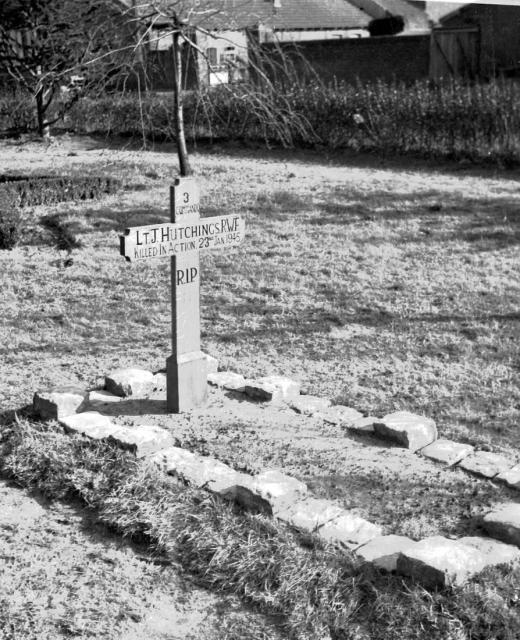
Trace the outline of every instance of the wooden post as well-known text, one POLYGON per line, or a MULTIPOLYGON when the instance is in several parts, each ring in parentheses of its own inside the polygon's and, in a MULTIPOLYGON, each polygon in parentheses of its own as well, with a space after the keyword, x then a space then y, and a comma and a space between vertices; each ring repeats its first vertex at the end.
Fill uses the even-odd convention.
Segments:
MULTIPOLYGON (((200 349, 200 275, 199 252, 171 256, 172 326, 172 354, 167 360, 167 410, 175 414, 203 404, 207 397, 207 361, 200 349)), ((171 223, 199 223, 200 197, 197 182, 192 178, 178 178, 171 190, 171 223)))
POLYGON ((200 276, 199 251, 232 248, 244 242, 245 222, 240 216, 231 214, 200 219, 200 200, 199 189, 195 179, 182 177, 177 179, 171 190, 171 222, 128 228, 120 238, 120 253, 129 262, 171 257, 172 325, 172 354, 167 360, 167 410, 172 413, 182 412, 205 403, 207 394, 207 361, 200 349, 200 276))

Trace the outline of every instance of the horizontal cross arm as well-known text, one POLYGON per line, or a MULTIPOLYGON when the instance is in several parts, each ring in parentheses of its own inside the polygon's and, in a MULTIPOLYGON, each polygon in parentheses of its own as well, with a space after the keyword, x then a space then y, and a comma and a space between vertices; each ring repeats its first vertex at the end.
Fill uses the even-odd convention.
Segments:
POLYGON ((201 251, 225 248, 236 246, 242 243, 245 235, 245 222, 240 216, 232 214, 199 219, 195 221, 176 223, 167 223, 137 227, 132 227, 125 230, 125 234, 120 236, 120 253, 129 261, 159 258, 164 258, 201 251))

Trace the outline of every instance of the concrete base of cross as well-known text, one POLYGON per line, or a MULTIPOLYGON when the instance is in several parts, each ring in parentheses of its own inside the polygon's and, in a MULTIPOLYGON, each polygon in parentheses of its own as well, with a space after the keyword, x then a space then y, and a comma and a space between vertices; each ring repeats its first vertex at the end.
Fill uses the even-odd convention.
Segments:
POLYGON ((172 413, 180 413, 202 405, 207 401, 207 357, 202 351, 195 351, 177 356, 173 355, 167 359, 167 412, 172 413))

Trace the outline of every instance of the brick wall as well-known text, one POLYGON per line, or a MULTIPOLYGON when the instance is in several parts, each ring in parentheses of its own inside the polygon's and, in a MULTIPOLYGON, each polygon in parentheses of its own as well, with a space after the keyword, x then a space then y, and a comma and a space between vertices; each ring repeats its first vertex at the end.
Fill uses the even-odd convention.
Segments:
MULTIPOLYGON (((430 38, 429 34, 409 36, 387 36, 370 38, 346 39, 335 41, 308 42, 298 43, 296 51, 293 45, 282 45, 282 50, 294 60, 296 68, 303 72, 305 65, 302 58, 308 62, 323 81, 331 81, 335 78, 340 81, 355 82, 358 77, 361 81, 390 80, 396 79, 408 82, 428 77, 429 70, 430 38)), ((262 44, 261 48, 264 55, 273 56, 274 60, 280 57, 279 47, 269 44, 262 44)))

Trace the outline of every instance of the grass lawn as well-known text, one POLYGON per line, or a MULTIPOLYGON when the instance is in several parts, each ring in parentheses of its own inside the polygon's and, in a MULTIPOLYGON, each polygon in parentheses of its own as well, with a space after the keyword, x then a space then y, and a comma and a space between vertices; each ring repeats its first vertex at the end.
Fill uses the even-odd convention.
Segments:
MULTIPOLYGON (((192 158, 203 196, 203 216, 238 212, 246 218, 246 242, 232 252, 201 255, 202 348, 218 358, 222 366, 252 377, 272 373, 298 378, 307 392, 328 397, 375 416, 402 408, 430 415, 437 421, 441 435, 518 457, 517 430, 520 411, 519 289, 518 248, 520 237, 518 173, 482 171, 409 161, 380 163, 369 158, 324 157, 314 154, 217 149, 195 152, 192 158)), ((121 365, 161 369, 170 351, 169 260, 128 265, 119 255, 118 235, 127 226, 168 221, 168 188, 176 175, 177 159, 168 145, 145 152, 95 140, 57 140, 48 149, 33 143, 0 142, 0 172, 97 175, 120 177, 128 188, 100 201, 27 209, 24 239, 16 249, 0 252, 2 374, 0 378, 0 407, 8 421, 11 411, 31 403, 34 390, 57 384, 99 385, 105 373, 121 365), (81 244, 67 253, 56 237, 56 219, 81 244)), ((346 502, 396 531, 413 535, 412 517, 417 520, 416 536, 432 534, 430 519, 442 519, 442 533, 454 533, 461 510, 508 497, 508 490, 452 471, 427 488, 429 469, 392 486, 373 469, 364 473, 346 471, 350 484, 331 470, 333 448, 347 440, 343 435, 295 417, 290 424, 291 444, 272 440, 269 455, 250 438, 262 420, 226 424, 218 416, 201 422, 199 434, 183 437, 181 443, 229 457, 233 464, 256 457, 258 464, 285 463, 291 455, 290 472, 308 481, 313 491, 346 502), (296 435, 306 429, 328 443, 327 457, 301 458, 296 435), (364 484, 370 475, 377 488, 368 493, 364 484), (204 429, 216 431, 214 443, 204 429)), ((495 598, 513 620, 515 605, 509 603, 515 577, 499 575, 501 595, 490 593, 482 582, 465 590, 449 625, 455 640, 457 624, 471 625, 473 607, 488 616, 495 598)), ((441 619, 444 603, 416 590, 407 597, 414 614, 405 619, 403 599, 386 637, 426 638, 424 629, 402 636, 402 629, 423 619, 429 606, 441 619)), ((387 626, 398 579, 390 578, 370 607, 380 607, 387 626)), ((513 639, 507 630, 495 637, 513 639)), ((475 633, 482 640, 495 636, 475 633)))
MULTIPOLYGON (((500 450, 516 444, 520 412, 519 273, 520 209, 517 174, 442 170, 431 165, 340 162, 315 155, 219 151, 194 153, 192 160, 202 187, 204 215, 240 212, 247 220, 247 239, 239 249, 202 255, 201 311, 203 348, 219 358, 221 365, 250 376, 279 372, 299 379, 306 390, 377 416, 399 408, 434 416, 442 435, 500 450)), ((118 254, 118 234, 127 226, 152 223, 168 218, 168 187, 176 174, 176 157, 166 145, 155 152, 113 149, 101 144, 85 152, 83 145, 57 144, 44 151, 36 145, 16 146, 3 141, 0 171, 114 175, 124 180, 129 190, 98 202, 38 207, 28 213, 26 244, 0 254, 0 276, 4 302, 0 309, 3 354, 1 387, 2 409, 9 410, 30 402, 35 389, 52 383, 77 381, 93 384, 107 371, 123 364, 161 369, 170 349, 169 262, 161 261, 129 265, 118 254), (53 236, 40 219, 56 214, 84 246, 72 251, 72 264, 67 268, 53 236)))

